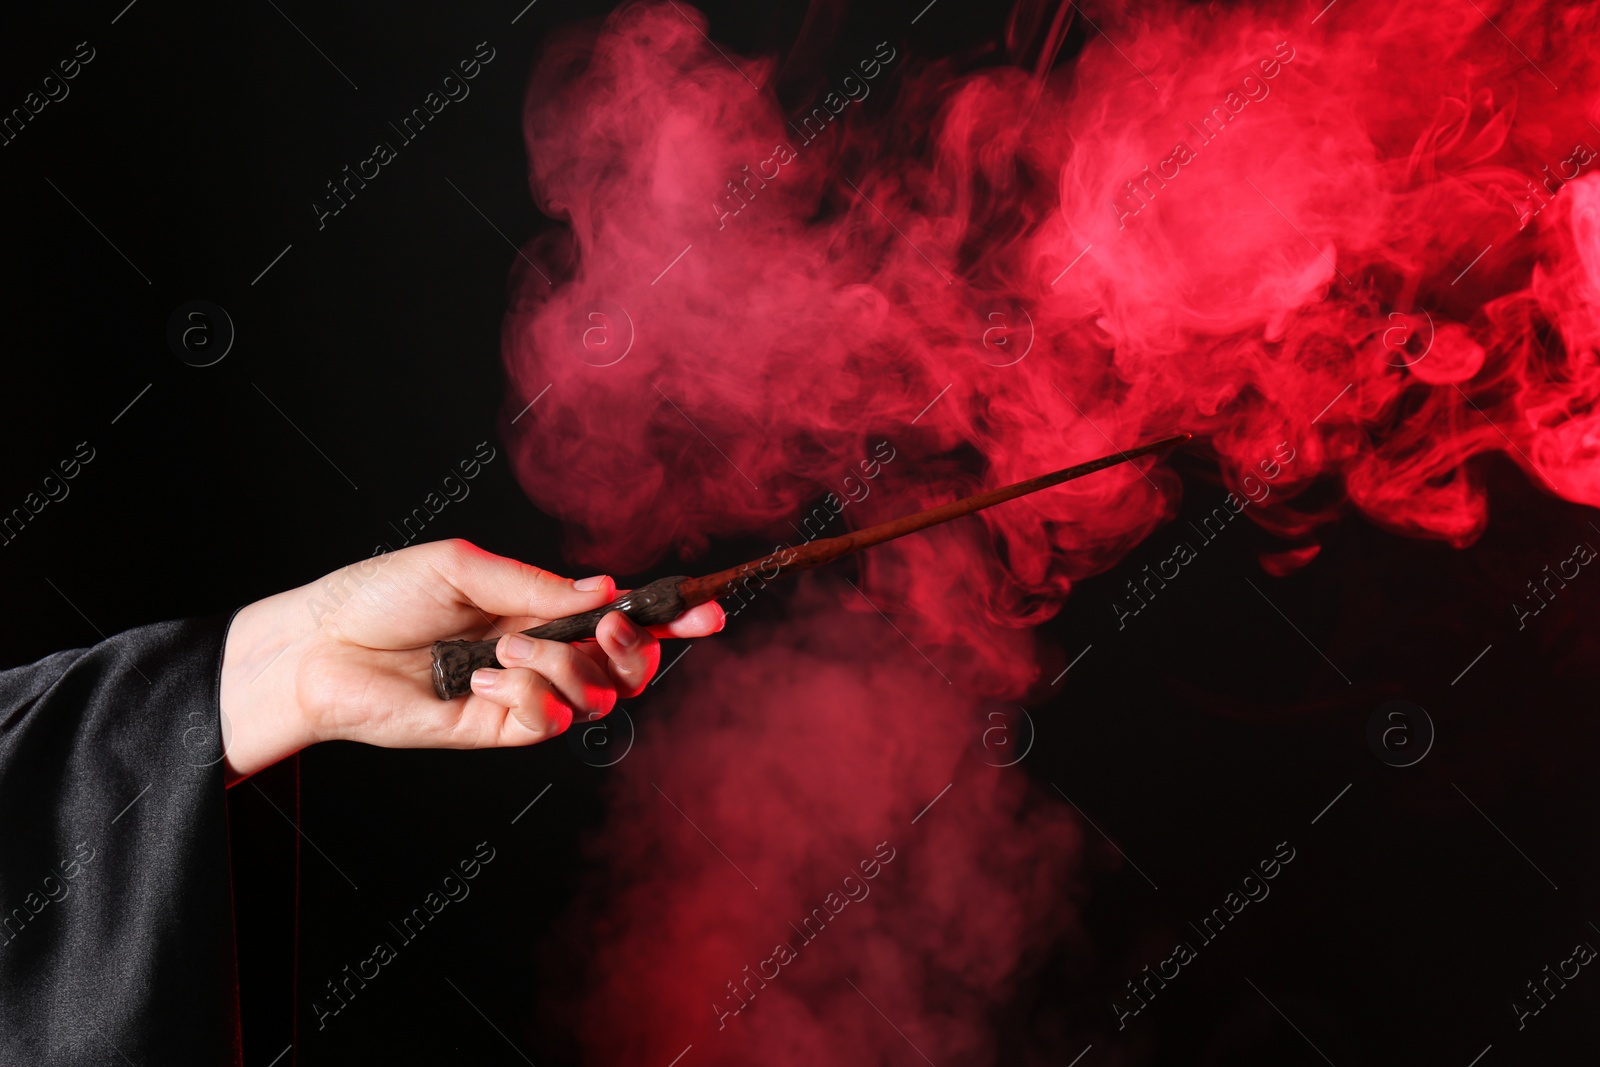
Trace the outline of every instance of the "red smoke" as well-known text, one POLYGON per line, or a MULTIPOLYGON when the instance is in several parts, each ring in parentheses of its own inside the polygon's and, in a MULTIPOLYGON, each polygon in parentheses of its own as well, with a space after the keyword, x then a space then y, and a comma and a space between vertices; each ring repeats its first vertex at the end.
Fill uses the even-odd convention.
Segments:
MULTIPOLYGON (((547 51, 529 89, 526 123, 534 196, 567 230, 529 253, 505 336, 513 397, 517 473, 535 503, 568 523, 575 557, 626 574, 740 534, 794 542, 798 516, 824 494, 859 497, 822 535, 1184 429, 1198 434, 1239 493, 1285 441, 1296 454, 1252 516, 1289 540, 1266 564, 1279 575, 1314 560, 1316 528, 1350 508, 1395 531, 1466 545, 1483 530, 1488 505, 1472 457, 1501 451, 1547 491, 1599 506, 1600 179, 1599 78, 1582 44, 1597 32, 1596 5, 1393 5, 1346 2, 1285 12, 1145 3, 1124 16, 1097 12, 1080 55, 1053 62, 1078 13, 1025 2, 1011 19, 1007 63, 928 62, 895 40, 853 59, 858 76, 791 113, 770 89, 777 61, 712 46, 701 14, 683 4, 632 6, 547 51), (898 455, 870 484, 858 472, 882 440, 898 455), (1319 505, 1295 507, 1313 482, 1319 505)), ((697 1063, 752 1055, 716 1028, 713 1001, 880 840, 902 850, 879 886, 806 951, 728 1027, 761 1032, 762 1062, 874 1061, 888 1017, 961 1063, 993 1058, 982 1013, 1026 967, 1025 950, 1062 923, 1072 828, 1000 770, 971 773, 980 697, 1020 697, 1040 670, 1027 626, 1051 615, 1076 579, 1107 568, 1176 509, 1177 478, 1122 467, 881 549, 861 561, 861 591, 825 578, 796 602, 782 632, 739 634, 696 652, 661 691, 683 693, 692 710, 643 726, 639 751, 617 768, 619 813, 603 836, 617 888, 595 904, 594 989, 583 1033, 600 1062, 671 1056, 693 1041, 697 1063), (978 945, 965 938, 975 892, 1004 916, 978 945), (909 819, 950 780, 959 782, 916 827, 909 819), (763 887, 753 891, 706 837, 763 887), (918 727, 891 728, 908 705, 918 727)))
POLYGON ((580 913, 588 925, 576 939, 593 975, 580 1033, 593 1063, 666 1063, 691 1043, 696 1063, 904 1063, 911 1052, 878 1010, 938 1062, 980 1062, 992 1041, 982 1019, 1013 991, 1024 952, 1041 952, 1076 919, 1070 872, 1082 836, 1059 801, 1035 795, 1024 775, 972 764, 981 718, 876 615, 843 615, 813 583, 804 582, 792 599, 793 616, 782 626, 696 646, 680 667, 692 707, 674 715, 678 737, 641 713, 639 747, 617 766, 612 811, 599 845, 608 872, 580 913))

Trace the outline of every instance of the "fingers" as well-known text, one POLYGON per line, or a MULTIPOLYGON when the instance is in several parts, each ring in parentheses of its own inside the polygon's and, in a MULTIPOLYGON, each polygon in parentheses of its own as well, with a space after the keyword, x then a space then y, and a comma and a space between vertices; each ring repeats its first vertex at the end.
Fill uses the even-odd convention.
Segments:
POLYGON ((656 638, 621 613, 614 611, 602 618, 596 629, 596 642, 605 655, 605 668, 621 697, 633 697, 641 692, 654 674, 660 660, 660 646, 656 638))
MULTIPOLYGON (((713 601, 694 607, 669 623, 648 626, 648 631, 655 636, 685 639, 705 636, 722 631, 726 623, 726 613, 719 603, 713 601)), ((549 618, 549 616, 506 616, 497 621, 502 629, 530 629, 549 618)), ((633 591, 628 589, 616 589, 606 604, 633 591)))
POLYGON ((574 581, 515 560, 491 554, 461 539, 418 546, 428 567, 454 589, 461 599, 492 615, 552 619, 596 609, 616 598, 615 582, 607 575, 574 581))
POLYGON ((659 636, 668 636, 678 638, 692 638, 706 636, 721 631, 726 623, 726 615, 724 609, 715 600, 697 606, 664 626, 651 629, 659 636))
POLYGON ((490 744, 522 744, 547 739, 565 731, 573 721, 574 709, 547 680, 532 670, 521 668, 496 669, 485 668, 475 671, 471 680, 472 694, 468 706, 481 700, 500 709, 500 714, 511 713, 505 729, 496 729, 490 744))
POLYGON ((505 670, 482 669, 473 674, 472 689, 475 694, 508 709, 523 726, 541 737, 553 736, 569 727, 575 714, 595 719, 612 711, 618 691, 604 669, 569 644, 529 639, 519 634, 507 634, 497 644, 497 655, 505 670))

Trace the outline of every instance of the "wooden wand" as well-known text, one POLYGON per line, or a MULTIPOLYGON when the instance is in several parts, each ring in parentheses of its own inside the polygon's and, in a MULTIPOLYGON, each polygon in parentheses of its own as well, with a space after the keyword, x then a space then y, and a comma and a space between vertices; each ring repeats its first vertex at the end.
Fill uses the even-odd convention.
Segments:
MULTIPOLYGON (((754 579, 764 583, 788 574, 814 568, 860 550, 1183 443, 1193 435, 1182 433, 1166 438, 839 536, 814 541, 797 548, 785 548, 762 558, 698 578, 679 576, 662 578, 632 590, 601 608, 558 619, 522 632, 529 638, 568 642, 593 638, 601 618, 617 610, 642 627, 667 624, 695 606, 736 592, 740 586, 754 579)), ((477 641, 440 641, 433 645, 432 677, 438 698, 448 700, 470 693, 470 677, 477 668, 501 668, 495 654, 496 639, 477 641)))

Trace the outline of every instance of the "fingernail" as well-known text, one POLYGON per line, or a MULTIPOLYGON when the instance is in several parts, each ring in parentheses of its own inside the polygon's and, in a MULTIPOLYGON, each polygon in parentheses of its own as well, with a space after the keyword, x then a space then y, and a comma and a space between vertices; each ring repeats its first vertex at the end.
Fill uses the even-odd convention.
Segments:
POLYGON ((526 637, 519 633, 507 634, 503 641, 503 649, 507 658, 519 660, 528 658, 534 653, 535 647, 532 639, 526 637))
POLYGON ((470 682, 473 691, 480 694, 492 693, 501 671, 489 668, 481 668, 473 672, 470 682))
POLYGON ((588 592, 602 589, 611 579, 606 575, 598 575, 574 581, 573 588, 578 591, 588 592))
POLYGON ((624 648, 632 648, 639 644, 643 631, 625 615, 618 611, 619 621, 615 628, 614 635, 617 643, 624 648))

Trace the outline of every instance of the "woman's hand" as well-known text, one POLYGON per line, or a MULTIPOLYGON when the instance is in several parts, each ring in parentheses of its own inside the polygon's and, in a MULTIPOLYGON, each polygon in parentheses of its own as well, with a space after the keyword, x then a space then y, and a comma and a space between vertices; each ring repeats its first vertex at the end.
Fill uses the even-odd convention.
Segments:
POLYGON ((491 748, 528 745, 564 732, 578 713, 592 719, 609 713, 619 697, 636 696, 654 674, 661 654, 655 634, 688 638, 720 631, 725 615, 715 602, 694 608, 672 623, 647 632, 616 611, 601 620, 595 641, 571 644, 527 639, 517 632, 553 619, 601 607, 619 595, 611 578, 604 576, 573 581, 455 540, 414 546, 343 568, 315 583, 253 603, 237 612, 226 638, 220 688, 226 779, 231 784, 315 742, 342 738, 385 747, 491 748), (476 671, 470 696, 441 702, 432 687, 430 645, 437 640, 499 636, 496 655, 506 669, 476 671))

